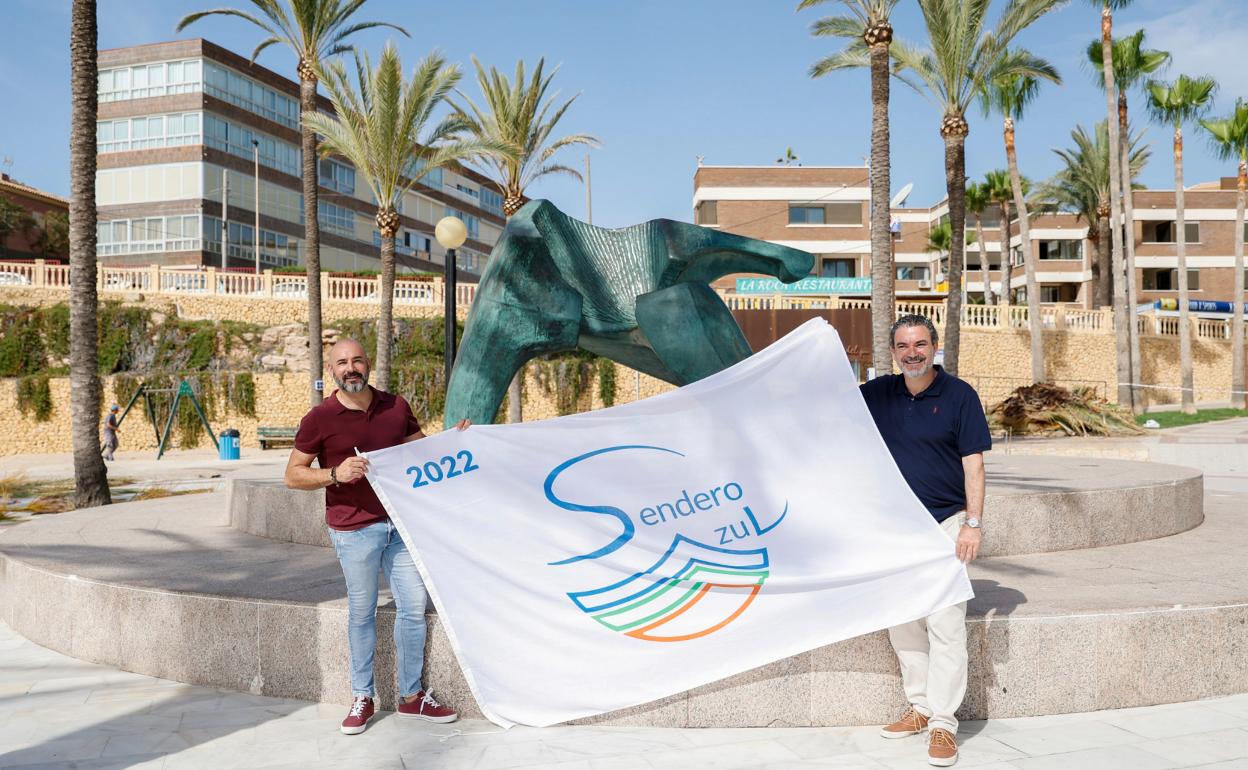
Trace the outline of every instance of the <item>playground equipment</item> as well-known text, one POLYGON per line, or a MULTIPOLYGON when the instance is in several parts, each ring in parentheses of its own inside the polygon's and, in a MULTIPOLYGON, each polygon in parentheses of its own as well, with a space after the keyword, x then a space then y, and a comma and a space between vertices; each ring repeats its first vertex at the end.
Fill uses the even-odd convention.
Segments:
POLYGON ((153 428, 158 445, 157 460, 162 457, 166 447, 180 401, 184 397, 189 398, 204 429, 215 448, 219 449, 218 440, 212 429, 205 413, 189 382, 183 378, 176 388, 149 388, 146 383, 141 383, 124 408, 117 422, 119 427, 141 395, 144 399, 145 411, 153 428), (162 429, 158 430, 157 408, 152 396, 166 393, 175 393, 162 429))

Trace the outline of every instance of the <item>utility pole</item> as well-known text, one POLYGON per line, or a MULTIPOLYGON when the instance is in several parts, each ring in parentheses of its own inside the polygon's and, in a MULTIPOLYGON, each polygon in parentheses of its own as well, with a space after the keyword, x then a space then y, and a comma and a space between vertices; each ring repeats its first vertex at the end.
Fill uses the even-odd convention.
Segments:
POLYGON ((253 139, 254 175, 255 221, 254 243, 255 249, 255 275, 259 277, 261 273, 260 256, 261 241, 260 218, 260 190, 258 144, 258 140, 253 139))
POLYGON ((585 183, 587 222, 592 225, 592 197, 591 186, 590 163, 590 156, 587 151, 585 158, 585 183))
POLYGON ((222 236, 221 253, 221 267, 224 272, 227 265, 228 239, 228 169, 222 168, 222 217, 221 232, 222 236))

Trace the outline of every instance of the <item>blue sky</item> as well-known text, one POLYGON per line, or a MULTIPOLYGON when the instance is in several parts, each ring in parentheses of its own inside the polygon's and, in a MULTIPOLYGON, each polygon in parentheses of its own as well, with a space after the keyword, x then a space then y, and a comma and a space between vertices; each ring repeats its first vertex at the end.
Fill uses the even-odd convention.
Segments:
MULTIPOLYGON (((409 40, 385 30, 362 33, 357 43, 374 50, 394 36, 409 68, 433 47, 471 69, 470 55, 510 71, 518 58, 562 64, 555 81, 565 94, 582 93, 560 126, 567 132, 590 132, 604 141, 592 158, 594 220, 598 225, 621 226, 660 216, 689 220, 692 179, 698 154, 709 164, 770 164, 790 145, 806 165, 860 165, 870 146, 867 73, 843 73, 811 81, 808 65, 831 50, 831 41, 811 39, 808 25, 838 4, 796 14, 796 0, 524 0, 454 0, 369 0, 361 17, 399 22, 413 35, 409 40)), ((60 194, 68 193, 68 0, 5 0, 0 17, 6 40, 0 51, 0 103, 6 107, 0 126, 0 159, 13 159, 4 169, 20 180, 60 194)), ((1052 61, 1063 75, 1064 86, 1048 86, 1017 131, 1023 173, 1039 180, 1057 170, 1052 148, 1068 145, 1070 129, 1104 117, 1105 101, 1083 60, 1083 47, 1099 33, 1099 12, 1090 2, 1077 0, 1028 29, 1018 42, 1052 61)), ((1216 110, 1226 112, 1237 96, 1248 96, 1248 70, 1236 64, 1248 43, 1248 4, 1240 0, 1139 0, 1116 16, 1118 32, 1147 28, 1149 46, 1171 51, 1176 60, 1167 75, 1212 73, 1222 83, 1216 110)), ((202 21, 179 36, 173 26, 186 12, 229 4, 229 0, 99 0, 100 46, 104 49, 200 35, 248 56, 260 33, 241 19, 219 18, 202 21)), ((894 80, 892 113, 894 190, 915 183, 908 205, 927 206, 944 196, 943 152, 937 129, 939 114, 930 104, 894 80)), ((1004 164, 999 118, 974 113, 967 151, 968 173, 974 177, 1004 164)), ((1233 165, 1217 161, 1199 132, 1190 128, 1185 172, 1188 184, 1234 173, 1233 165)), ((1150 187, 1173 187, 1169 129, 1151 125, 1147 133, 1154 155, 1141 180, 1150 187)), ((535 185, 530 194, 549 198, 574 216, 584 215, 584 188, 572 179, 535 185)), ((899 35, 916 42, 924 35, 916 0, 902 0, 894 22, 899 35)), ((294 59, 277 45, 260 54, 260 64, 292 77, 294 59)), ((565 161, 583 165, 583 153, 574 150, 565 161)), ((475 81, 467 77, 464 86, 475 96, 475 81)))

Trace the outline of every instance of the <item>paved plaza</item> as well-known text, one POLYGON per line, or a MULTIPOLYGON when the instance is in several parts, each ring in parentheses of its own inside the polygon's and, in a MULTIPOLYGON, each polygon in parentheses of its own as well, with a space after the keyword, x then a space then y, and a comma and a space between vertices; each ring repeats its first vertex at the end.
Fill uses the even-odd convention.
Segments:
MULTIPOLYGON (((345 737, 337 731, 346 707, 191 686, 80 661, 40 647, 0 625, 0 767, 95 768, 479 768, 544 767, 591 768, 702 768, 927 767, 921 738, 886 741, 872 728, 677 729, 595 726, 501 730, 488 722, 467 719, 452 725, 412 724, 383 711, 363 736, 345 737)), ((1084 713, 963 722, 959 767, 1091 769, 1095 770, 1203 767, 1248 768, 1248 693, 1191 702, 1084 713)), ((1179 429, 1131 440, 1019 442, 997 448, 1004 453, 1099 454, 1112 457, 1187 464, 1205 471, 1206 506, 1231 527, 1248 512, 1238 504, 1248 489, 1248 419, 1179 429)), ((234 467, 217 468, 212 459, 188 457, 166 466, 168 479, 210 478, 222 470, 233 477, 234 467)), ((259 479, 278 471, 286 453, 263 454, 261 462, 235 466, 240 474, 259 479)), ((1086 661, 1068 660, 1072 672, 1086 668, 1086 661)), ((134 477, 146 476, 137 457, 134 477)))
MULTIPOLYGON (((406 768, 410 769, 565 768, 572 770, 623 770, 637 768, 926 768, 921 738, 886 741, 872 728, 674 729, 585 726, 502 730, 487 722, 469 719, 448 726, 413 723, 383 712, 363 735, 350 737, 337 732, 345 707, 263 697, 185 685, 86 663, 40 648, 0 626, 0 767, 49 768, 208 768, 218 770, 237 768, 406 768)), ((1248 768, 1248 694, 1197 702, 1101 712, 963 723, 960 767, 1074 770, 1158 770, 1189 767, 1248 768)))

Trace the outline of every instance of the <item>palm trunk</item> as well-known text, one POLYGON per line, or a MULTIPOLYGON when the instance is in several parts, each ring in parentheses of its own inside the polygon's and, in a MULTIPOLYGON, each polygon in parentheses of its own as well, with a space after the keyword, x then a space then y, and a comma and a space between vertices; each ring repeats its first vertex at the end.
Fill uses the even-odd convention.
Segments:
POLYGON ((1040 314, 1040 298, 1034 255, 1031 248, 1029 218, 1022 187, 1016 152, 1014 123, 1011 118, 1006 118, 1004 128, 1007 162, 1015 205, 1020 223, 1020 239, 1024 262, 1030 335, 1033 383, 1038 383, 1047 381, 1044 357, 1042 320, 1040 314))
POLYGON ((1091 281, 1085 299, 1093 310, 1099 306, 1102 264, 1105 257, 1103 245, 1108 235, 1107 224, 1103 231, 1102 224, 1102 218, 1098 217, 1095 222, 1090 223, 1089 228, 1088 240, 1092 248, 1092 252, 1089 259, 1089 264, 1091 275, 1091 281))
POLYGON ((381 264, 379 313, 376 349, 377 360, 375 386, 387 392, 391 392, 391 372, 393 332, 393 304, 395 273, 395 231, 383 230, 381 234, 380 258, 381 264))
POLYGON ((872 122, 870 169, 871 201, 870 239, 871 245, 873 365, 878 376, 892 371, 891 340, 889 336, 894 317, 895 299, 895 278, 892 239, 890 228, 890 138, 888 118, 890 93, 889 40, 884 40, 870 47, 872 122))
POLYGON ((994 304, 992 294, 990 282, 990 269, 983 232, 982 223, 982 214, 977 212, 975 215, 975 225, 981 263, 981 270, 984 302, 985 306, 994 304))
POLYGON ((1191 327, 1189 316, 1189 289, 1186 262, 1185 212, 1183 180, 1183 140, 1181 126, 1176 126, 1174 137, 1174 157, 1176 208, 1176 248, 1178 277, 1180 322, 1179 327, 1182 400, 1182 411, 1187 414, 1195 414, 1191 327))
POLYGON ((100 450, 101 390, 98 371, 96 216, 96 198, 97 42, 98 36, 95 0, 74 0, 71 13, 71 142, 70 260, 71 268, 70 320, 70 367, 72 440, 75 480, 74 506, 82 508, 111 504, 106 468, 100 450))
MULTIPOLYGON (((301 124, 302 172, 305 227, 305 258, 307 282, 308 325, 310 380, 310 402, 313 407, 321 402, 322 394, 315 386, 322 379, 324 370, 322 336, 321 269, 319 255, 319 227, 317 153, 317 142, 315 132, 305 124, 301 124)), ((316 110, 316 97, 317 81, 305 71, 305 65, 300 63, 300 101, 302 114, 313 114, 316 110)))
POLYGON ((1102 12, 1102 63, 1107 102, 1107 120, 1110 174, 1112 273, 1106 277, 1112 284, 1116 346, 1117 402, 1124 405, 1131 405, 1130 377, 1130 355, 1127 302, 1125 287, 1126 275, 1123 250, 1122 193, 1122 173, 1118 151, 1120 137, 1116 106, 1116 91, 1112 61, 1112 10, 1106 5, 1102 12))
POLYGON ((1248 158, 1241 156, 1238 173, 1236 223, 1235 228, 1235 272, 1231 339, 1232 349, 1231 403, 1234 408, 1245 409, 1246 398, 1245 394, 1244 303, 1245 282, 1244 245, 1245 199, 1248 194, 1248 158))
POLYGON ((999 296, 999 304, 1008 308, 1011 303, 1010 289, 1012 266, 1010 243, 1011 236, 1009 224, 1010 214, 1010 208, 1008 202, 1002 201, 1000 205, 1003 219, 999 237, 1001 254, 1001 280, 999 296))
MULTIPOLYGON (((525 376, 526 368, 523 363, 508 385, 507 396, 507 423, 519 423, 523 421, 522 399, 523 395, 523 380, 525 376)), ((505 220, 509 222, 511 217, 522 205, 520 196, 507 194, 504 203, 505 220)))
POLYGON ((1134 413, 1141 413, 1144 408, 1144 390, 1136 386, 1143 381, 1139 334, 1138 304, 1139 306, 1138 285, 1135 269, 1135 245, 1133 199, 1133 181, 1129 159, 1129 146, 1130 140, 1127 96, 1125 92, 1119 95, 1120 165, 1123 180, 1124 226, 1126 262, 1125 271, 1128 311, 1128 343, 1129 347, 1131 406, 1134 413))
MULTIPOLYGON (((960 326, 963 302, 962 293, 965 240, 965 158, 964 149, 966 133, 965 128, 951 132, 942 131, 945 147, 945 168, 952 239, 950 245, 947 305, 945 328, 943 367, 950 374, 957 375, 960 344, 960 326)), ((964 120, 957 116, 965 126, 964 120)))
POLYGON ((1111 263, 1112 259, 1111 245, 1112 241, 1112 221, 1109 212, 1098 212, 1098 265, 1096 287, 1096 308, 1102 308, 1109 307, 1112 303, 1111 263))

